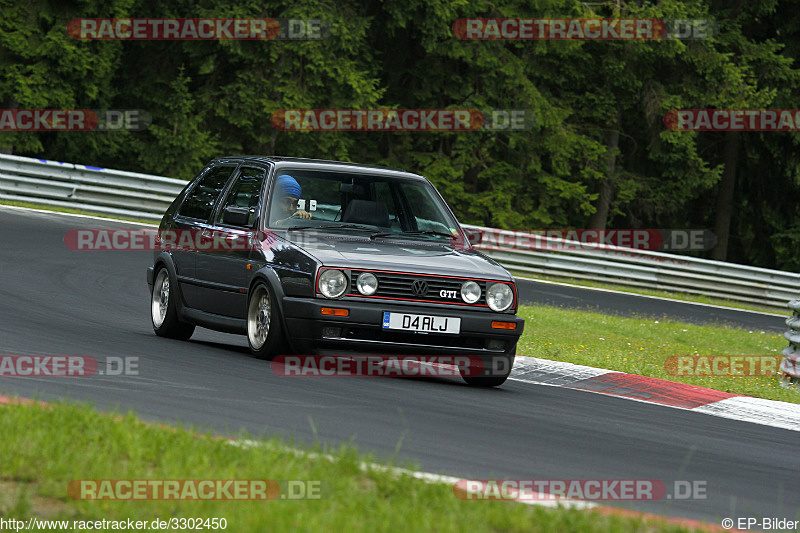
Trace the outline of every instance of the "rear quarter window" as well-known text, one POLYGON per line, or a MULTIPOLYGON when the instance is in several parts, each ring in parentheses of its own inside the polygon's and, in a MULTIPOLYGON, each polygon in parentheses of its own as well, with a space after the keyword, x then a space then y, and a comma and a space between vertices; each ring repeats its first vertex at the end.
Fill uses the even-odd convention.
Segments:
POLYGON ((236 167, 232 166, 220 166, 213 168, 206 173, 192 189, 185 198, 179 210, 179 215, 184 217, 202 220, 207 220, 210 216, 216 201, 236 167))

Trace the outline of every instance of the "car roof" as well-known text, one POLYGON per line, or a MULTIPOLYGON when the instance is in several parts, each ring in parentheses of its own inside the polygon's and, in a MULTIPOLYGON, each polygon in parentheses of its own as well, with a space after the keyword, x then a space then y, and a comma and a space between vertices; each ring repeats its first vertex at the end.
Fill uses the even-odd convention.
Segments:
POLYGON ((265 156, 243 155, 241 156, 232 156, 215 158, 212 162, 240 162, 273 163, 279 168, 303 166, 315 170, 345 170, 349 168, 356 170, 372 170, 379 171, 390 174, 401 174, 405 177, 413 177, 425 179, 423 177, 403 169, 384 166, 372 165, 339 161, 316 159, 278 156, 265 156))

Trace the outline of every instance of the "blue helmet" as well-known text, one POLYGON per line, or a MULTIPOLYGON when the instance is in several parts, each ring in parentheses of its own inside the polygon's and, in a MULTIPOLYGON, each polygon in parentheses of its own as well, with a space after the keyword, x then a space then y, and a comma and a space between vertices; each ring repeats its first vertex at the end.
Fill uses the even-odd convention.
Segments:
POLYGON ((278 177, 276 187, 276 191, 278 195, 290 197, 298 199, 301 197, 302 191, 301 187, 294 177, 285 174, 278 177))

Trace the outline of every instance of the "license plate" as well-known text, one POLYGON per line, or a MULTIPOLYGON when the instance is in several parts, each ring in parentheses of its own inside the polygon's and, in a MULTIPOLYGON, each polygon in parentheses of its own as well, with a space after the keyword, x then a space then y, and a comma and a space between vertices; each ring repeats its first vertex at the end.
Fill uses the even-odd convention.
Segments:
POLYGON ((384 312, 383 323, 383 328, 388 329, 410 331, 433 333, 441 333, 458 334, 460 331, 460 318, 399 313, 384 312))

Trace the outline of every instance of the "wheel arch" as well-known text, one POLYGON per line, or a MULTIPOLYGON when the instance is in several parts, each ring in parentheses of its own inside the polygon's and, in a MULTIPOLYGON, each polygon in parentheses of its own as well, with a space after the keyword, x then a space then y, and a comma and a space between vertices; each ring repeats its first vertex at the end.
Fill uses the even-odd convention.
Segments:
POLYGON ((296 343, 288 333, 287 325, 283 302, 285 294, 279 276, 271 266, 264 266, 255 273, 252 278, 248 287, 248 295, 247 302, 249 307, 250 298, 257 283, 265 283, 272 291, 280 316, 280 325, 284 335, 284 339, 289 345, 292 350, 296 350, 296 343))
POLYGON ((161 251, 155 258, 153 265, 153 281, 155 281, 156 275, 160 268, 166 268, 170 279, 170 284, 178 297, 174 300, 176 304, 176 308, 178 315, 182 320, 186 320, 185 313, 185 304, 181 287, 177 278, 177 274, 174 262, 171 256, 166 252, 161 251))

